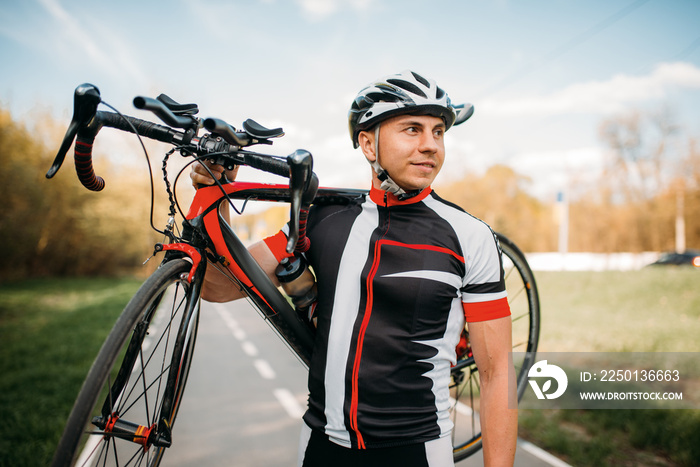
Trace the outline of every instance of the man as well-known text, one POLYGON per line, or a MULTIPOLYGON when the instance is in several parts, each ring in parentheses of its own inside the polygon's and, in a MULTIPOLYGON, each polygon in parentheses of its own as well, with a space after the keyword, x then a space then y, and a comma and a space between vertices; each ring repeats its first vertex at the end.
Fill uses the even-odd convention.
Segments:
MULTIPOLYGON (((379 79, 359 92, 349 112, 350 133, 355 148, 360 148, 373 169, 370 195, 346 206, 313 206, 306 229, 312 245, 306 256, 318 279, 317 334, 309 375, 309 403, 300 444, 299 466, 452 466, 449 390, 450 366, 455 360, 455 349, 466 320, 481 382, 481 419, 485 465, 513 465, 517 428, 517 410, 507 406, 515 401, 514 389, 509 390, 511 325, 498 244, 492 231, 484 223, 438 197, 430 188, 445 159, 444 134, 455 121, 455 111, 446 93, 431 80, 411 71, 379 79)), ((270 276, 284 255, 285 230, 251 247, 251 252, 270 276)), ((208 275, 202 298, 221 302, 237 298, 238 292, 214 270, 208 275)), ((214 183, 203 167, 196 167, 191 174, 194 183, 214 183)), ((223 168, 214 168, 218 178, 223 168)))

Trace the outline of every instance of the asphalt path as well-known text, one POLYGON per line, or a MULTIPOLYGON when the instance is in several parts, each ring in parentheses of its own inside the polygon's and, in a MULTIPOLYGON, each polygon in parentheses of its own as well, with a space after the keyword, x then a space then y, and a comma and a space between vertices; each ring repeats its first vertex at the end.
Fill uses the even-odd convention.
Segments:
MULTIPOLYGON (((225 304, 203 303, 194 360, 178 417, 173 430, 173 445, 165 454, 163 465, 173 466, 217 467, 222 466, 251 467, 291 467, 296 465, 301 418, 306 404, 306 369, 249 304, 243 300, 225 304)), ((564 467, 564 463, 522 440, 518 445, 515 465, 525 467, 553 466, 564 467)), ((483 460, 480 452, 457 464, 457 467, 482 466, 483 460)))

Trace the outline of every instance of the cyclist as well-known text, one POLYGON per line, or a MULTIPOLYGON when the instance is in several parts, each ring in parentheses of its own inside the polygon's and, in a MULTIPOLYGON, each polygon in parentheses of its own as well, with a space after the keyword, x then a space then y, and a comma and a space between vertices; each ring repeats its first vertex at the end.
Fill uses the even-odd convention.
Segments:
MULTIPOLYGON (((360 148, 373 169, 370 195, 346 206, 312 206, 306 230, 312 244, 306 255, 318 278, 317 335, 309 373, 309 404, 304 419, 299 455, 299 466, 453 466, 448 385, 456 348, 466 319, 471 345, 481 378, 480 410, 485 465, 512 465, 515 452, 517 417, 515 390, 507 385, 509 376, 514 377, 509 355, 511 347, 511 320, 506 295, 499 246, 489 226, 437 196, 430 186, 443 165, 445 155, 444 134, 455 121, 455 111, 446 93, 434 82, 410 70, 377 80, 360 91, 349 110, 350 135, 355 148, 360 148)), ((272 278, 277 263, 285 256, 286 229, 252 246, 250 251, 272 278)), ((218 302, 239 298, 240 293, 221 275, 210 267, 201 297, 218 302)), ((197 165, 190 174, 194 183, 214 183, 204 168, 197 165)), ((224 169, 213 167, 218 178, 224 169)))

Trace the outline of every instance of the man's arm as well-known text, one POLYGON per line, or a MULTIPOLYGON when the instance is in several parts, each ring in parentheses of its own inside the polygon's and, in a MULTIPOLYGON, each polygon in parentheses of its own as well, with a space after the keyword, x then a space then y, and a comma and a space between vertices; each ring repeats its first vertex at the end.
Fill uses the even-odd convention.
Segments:
MULTIPOLYGON (((239 289, 236 283, 226 274, 219 271, 214 265, 210 264, 207 268, 202 288, 201 297, 205 300, 211 302, 226 302, 239 299, 245 297, 243 291, 239 289)), ((275 285, 279 285, 276 277, 274 273, 278 264, 277 260, 267 245, 263 240, 250 246, 248 250, 275 285)))
POLYGON ((517 401, 514 370, 510 353, 512 348, 511 316, 485 321, 468 323, 470 341, 479 373, 481 385, 481 406, 480 417, 483 439, 484 466, 513 466, 517 437, 517 407, 517 401), (513 383, 509 389, 509 376, 513 383))

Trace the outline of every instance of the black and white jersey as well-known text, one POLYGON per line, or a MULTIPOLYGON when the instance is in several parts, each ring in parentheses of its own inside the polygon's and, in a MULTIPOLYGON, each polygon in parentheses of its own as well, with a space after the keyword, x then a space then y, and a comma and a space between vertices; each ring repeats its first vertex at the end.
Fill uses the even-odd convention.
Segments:
POLYGON ((318 331, 309 372, 309 407, 303 419, 311 428, 324 433, 337 444, 361 449, 415 443, 447 436, 453 427, 448 414, 450 369, 456 358, 455 349, 466 321, 483 321, 509 315, 499 246, 494 234, 486 224, 440 198, 429 187, 416 197, 402 202, 389 193, 374 189, 367 195, 348 205, 315 206, 310 213, 307 230, 312 245, 307 257, 317 276, 319 290, 317 307, 318 331))

